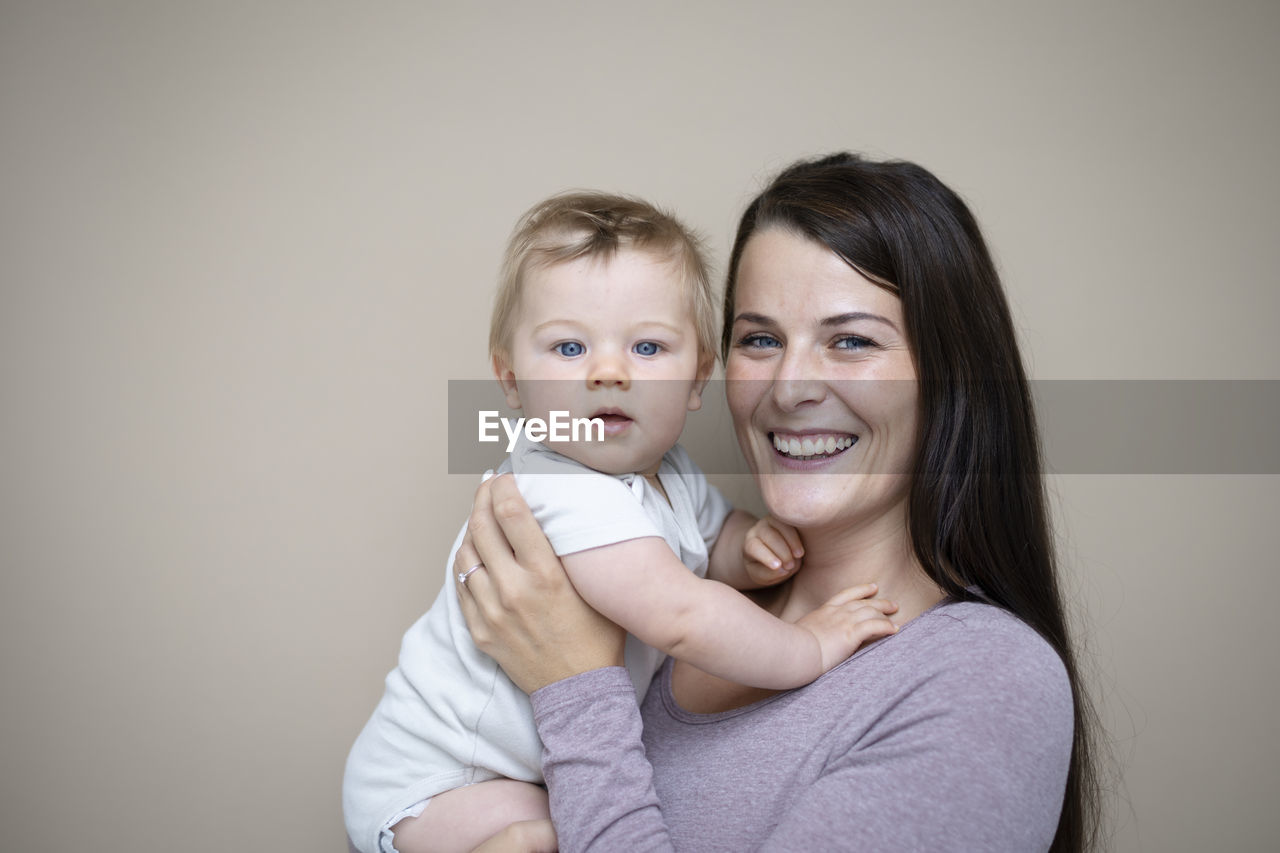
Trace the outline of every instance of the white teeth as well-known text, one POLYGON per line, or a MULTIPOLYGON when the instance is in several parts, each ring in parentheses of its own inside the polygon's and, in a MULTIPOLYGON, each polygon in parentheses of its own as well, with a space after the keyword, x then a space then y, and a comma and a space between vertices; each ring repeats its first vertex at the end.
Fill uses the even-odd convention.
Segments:
POLYGON ((805 459, 831 455, 851 447, 856 442, 856 437, 828 435, 824 436, 806 436, 802 438, 792 437, 786 440, 775 433, 772 437, 774 448, 779 452, 794 458, 805 459))

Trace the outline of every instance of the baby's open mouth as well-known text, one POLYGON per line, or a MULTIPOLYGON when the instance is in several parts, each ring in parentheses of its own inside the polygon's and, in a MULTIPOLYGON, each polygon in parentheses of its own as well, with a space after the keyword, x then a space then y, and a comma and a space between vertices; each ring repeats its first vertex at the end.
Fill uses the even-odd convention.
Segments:
POLYGON ((843 452, 853 445, 858 439, 856 435, 841 433, 827 433, 796 435, 771 432, 769 435, 776 452, 789 458, 803 461, 808 460, 833 457, 843 452))
POLYGON ((617 436, 627 430, 633 419, 619 409, 613 408, 603 408, 591 415, 591 419, 598 419, 603 422, 604 427, 603 431, 606 436, 617 436))
POLYGON ((601 419, 607 426, 611 424, 619 424, 632 421, 630 417, 618 409, 602 409, 591 415, 591 419, 601 419))

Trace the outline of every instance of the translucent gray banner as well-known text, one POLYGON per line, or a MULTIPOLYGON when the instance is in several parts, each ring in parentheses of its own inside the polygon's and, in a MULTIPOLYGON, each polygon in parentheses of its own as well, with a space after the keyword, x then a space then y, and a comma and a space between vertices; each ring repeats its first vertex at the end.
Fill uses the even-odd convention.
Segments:
MULTIPOLYGON (((1089 474, 1280 475, 1280 450, 1274 430, 1280 421, 1280 380, 1043 380, 1032 382, 1047 474, 1089 474)), ((507 409, 501 389, 494 380, 450 380, 448 394, 448 471, 452 474, 479 474, 500 464, 522 412, 507 409)), ((739 450, 726 400, 725 380, 710 383, 704 392, 702 410, 689 414, 680 442, 707 474, 749 474, 739 450)), ((893 382, 825 382, 851 416, 835 416, 832 424, 815 417, 814 427, 851 430, 861 406, 868 421, 876 417, 876 401, 896 397, 902 392, 893 382)), ((584 399, 580 383, 563 383, 561 388, 544 388, 565 400, 584 399)), ((592 412, 567 410, 564 422, 546 425, 571 438, 572 419, 592 412)), ((734 388, 740 398, 758 400, 770 391, 762 382, 756 387, 734 388)), ((634 387, 624 394, 635 400, 643 389, 634 387)), ((866 473, 904 473, 878 469, 866 473)), ((580 424, 580 441, 586 429, 580 424)))

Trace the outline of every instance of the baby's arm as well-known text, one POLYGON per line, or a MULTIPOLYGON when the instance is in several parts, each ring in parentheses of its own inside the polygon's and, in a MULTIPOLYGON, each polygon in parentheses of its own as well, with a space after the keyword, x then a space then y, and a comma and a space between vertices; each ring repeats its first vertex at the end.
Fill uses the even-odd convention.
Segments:
POLYGON ((798 531, 790 525, 768 516, 758 520, 751 514, 741 510, 733 510, 726 519, 710 552, 707 576, 739 590, 754 589, 774 585, 790 577, 799 568, 804 551, 798 531))
POLYGON ((898 608, 889 601, 867 598, 875 587, 855 587, 841 593, 795 624, 777 619, 725 584, 693 575, 660 537, 643 537, 563 556, 562 562, 575 588, 592 607, 649 645, 712 674, 741 684, 769 689, 788 689, 804 685, 839 663, 868 640, 893 633, 897 629, 886 617, 898 608))

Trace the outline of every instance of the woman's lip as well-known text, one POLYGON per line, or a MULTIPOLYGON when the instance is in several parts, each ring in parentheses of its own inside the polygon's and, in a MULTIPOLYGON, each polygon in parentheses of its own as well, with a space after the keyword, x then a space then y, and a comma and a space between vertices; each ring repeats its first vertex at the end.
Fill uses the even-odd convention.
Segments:
POLYGON ((808 428, 799 430, 788 430, 780 429, 768 430, 767 432, 770 437, 774 436, 789 437, 793 436, 800 437, 817 435, 846 436, 854 436, 855 434, 847 431, 818 428, 808 428))

